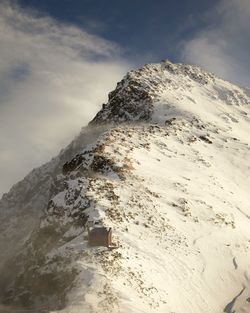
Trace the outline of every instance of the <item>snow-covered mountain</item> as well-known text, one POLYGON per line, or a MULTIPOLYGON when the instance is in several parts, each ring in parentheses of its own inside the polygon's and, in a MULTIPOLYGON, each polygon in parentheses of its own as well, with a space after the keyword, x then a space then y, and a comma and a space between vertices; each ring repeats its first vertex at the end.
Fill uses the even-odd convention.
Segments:
POLYGON ((127 74, 114 91, 109 94, 109 101, 77 138, 54 159, 31 173, 4 195, 0 203, 1 233, 0 290, 0 312, 60 312, 64 313, 135 312, 189 313, 250 312, 250 195, 249 191, 250 183, 250 92, 205 72, 200 68, 167 62, 150 64, 127 74), (87 246, 86 223, 89 219, 107 227, 112 227, 116 249, 87 246))

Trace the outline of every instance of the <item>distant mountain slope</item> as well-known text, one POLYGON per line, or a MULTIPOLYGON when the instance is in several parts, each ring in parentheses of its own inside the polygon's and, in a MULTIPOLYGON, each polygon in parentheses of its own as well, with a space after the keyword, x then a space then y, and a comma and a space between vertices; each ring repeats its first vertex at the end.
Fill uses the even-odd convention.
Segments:
POLYGON ((250 250, 250 209, 249 205, 250 169, 249 159, 250 151, 250 104, 249 91, 222 80, 196 67, 163 62, 159 64, 149 64, 138 70, 129 72, 109 96, 109 101, 77 138, 52 161, 38 169, 34 170, 21 182, 16 185, 0 202, 2 224, 1 229, 1 251, 5 251, 2 261, 0 280, 2 305, 6 311, 22 309, 37 312, 110 312, 219 313, 250 312, 250 250), (117 249, 91 248, 87 245, 85 224, 90 219, 112 228, 117 249))

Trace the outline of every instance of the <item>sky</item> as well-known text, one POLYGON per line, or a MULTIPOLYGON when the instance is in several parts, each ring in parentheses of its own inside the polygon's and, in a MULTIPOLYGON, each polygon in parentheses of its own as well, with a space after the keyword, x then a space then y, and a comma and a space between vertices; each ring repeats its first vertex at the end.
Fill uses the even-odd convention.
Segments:
POLYGON ((246 87, 250 86, 250 63, 248 59, 250 44, 250 0, 242 0, 130 0, 0 0, 0 195, 25 176, 29 171, 47 161, 54 156, 78 134, 81 128, 91 120, 107 99, 108 94, 129 70, 150 62, 160 62, 163 58, 171 61, 198 65, 226 79, 246 87))

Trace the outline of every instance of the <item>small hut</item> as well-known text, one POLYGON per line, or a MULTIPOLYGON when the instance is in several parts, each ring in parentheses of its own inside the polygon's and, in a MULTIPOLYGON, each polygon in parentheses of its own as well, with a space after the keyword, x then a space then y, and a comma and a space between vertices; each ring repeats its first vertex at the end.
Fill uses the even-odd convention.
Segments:
POLYGON ((94 227, 96 228, 88 229, 88 242, 90 246, 101 246, 110 247, 110 246, 112 243, 112 230, 110 227, 109 229, 104 227, 94 227))

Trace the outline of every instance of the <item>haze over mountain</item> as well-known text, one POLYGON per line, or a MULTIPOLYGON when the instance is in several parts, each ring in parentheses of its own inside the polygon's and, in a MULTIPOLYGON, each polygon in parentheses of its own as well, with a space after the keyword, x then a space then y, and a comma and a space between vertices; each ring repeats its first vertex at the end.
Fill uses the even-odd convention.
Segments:
POLYGON ((250 127, 250 92, 219 78, 196 67, 164 61, 158 64, 149 64, 137 70, 129 72, 109 95, 109 101, 81 133, 50 162, 34 170, 12 188, 0 201, 1 235, 0 248, 3 252, 0 264, 0 286, 1 312, 80 312, 137 312, 191 313, 250 312, 250 269, 249 260, 250 236, 249 179, 250 127), (87 246, 86 221, 93 221, 112 228, 117 249, 87 246))

